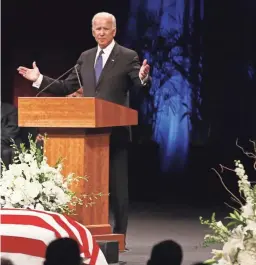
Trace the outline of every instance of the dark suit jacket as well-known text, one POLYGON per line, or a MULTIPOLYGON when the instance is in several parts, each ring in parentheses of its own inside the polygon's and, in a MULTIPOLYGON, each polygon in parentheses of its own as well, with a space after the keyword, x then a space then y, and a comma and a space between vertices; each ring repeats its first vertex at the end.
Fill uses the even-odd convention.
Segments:
POLYGON ((16 143, 18 146, 20 143, 20 129, 18 126, 18 113, 16 107, 8 103, 3 103, 2 101, 1 106, 1 149, 10 148, 10 144, 12 144, 10 140, 12 138, 16 143))
MULTIPOLYGON (((136 52, 116 43, 102 71, 101 75, 97 84, 96 84, 94 68, 95 59, 97 51, 97 47, 91 49, 83 52, 80 56, 77 62, 78 66, 77 69, 82 83, 84 95, 86 97, 94 97, 103 99, 115 103, 126 106, 130 106, 127 98, 127 94, 130 89, 135 89, 137 90, 150 88, 150 78, 146 85, 143 86, 139 77, 140 64, 138 56, 136 52)), ((47 91, 53 94, 61 96, 71 94, 80 88, 76 72, 74 69, 69 76, 64 80, 57 81, 48 88, 47 91)), ((42 89, 55 80, 44 75, 40 90, 42 89)), ((115 131, 121 131, 121 128, 116 128, 115 131)))
MULTIPOLYGON (((78 66, 77 69, 79 73, 81 80, 85 97, 96 97, 122 105, 126 105, 127 93, 131 88, 138 89, 143 88, 139 76, 140 64, 138 56, 136 52, 126 48, 116 43, 102 71, 101 75, 97 84, 95 79, 94 66, 97 49, 96 47, 92 49, 83 52, 80 56, 77 62, 78 66)), ((73 70, 67 79, 58 81, 51 85, 47 90, 47 91, 56 95, 63 96, 70 94, 79 89, 79 84, 75 69, 73 70)), ((44 76, 40 89, 41 90, 53 81, 54 79, 44 76)))

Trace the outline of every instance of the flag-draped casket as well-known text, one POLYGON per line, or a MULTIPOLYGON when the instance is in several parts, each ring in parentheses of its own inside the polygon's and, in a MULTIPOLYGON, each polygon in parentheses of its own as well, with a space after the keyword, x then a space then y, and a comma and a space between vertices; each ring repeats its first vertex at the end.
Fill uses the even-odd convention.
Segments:
POLYGON ((1 245, 1 256, 9 258, 16 264, 21 265, 41 265, 43 261, 48 244, 55 239, 65 237, 69 237, 75 239, 79 244, 81 252, 85 264, 96 265, 106 265, 107 263, 105 257, 89 231, 86 227, 66 216, 56 213, 45 211, 40 211, 28 209, 19 209, 15 208, 9 209, 4 208, 0 210, 1 225, 0 223, 1 245))

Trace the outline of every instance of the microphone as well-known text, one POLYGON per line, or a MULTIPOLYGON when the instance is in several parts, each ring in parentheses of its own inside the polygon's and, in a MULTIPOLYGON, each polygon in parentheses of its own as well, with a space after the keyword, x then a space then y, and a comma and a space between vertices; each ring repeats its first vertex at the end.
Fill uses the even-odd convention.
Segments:
POLYGON ((79 66, 79 64, 76 64, 76 65, 72 67, 56 79, 53 80, 55 81, 53 81, 40 91, 36 94, 36 98, 37 97, 43 92, 46 90, 54 83, 64 76, 72 70, 75 69, 78 80, 80 87, 82 87, 79 75, 77 70, 77 66, 79 66))

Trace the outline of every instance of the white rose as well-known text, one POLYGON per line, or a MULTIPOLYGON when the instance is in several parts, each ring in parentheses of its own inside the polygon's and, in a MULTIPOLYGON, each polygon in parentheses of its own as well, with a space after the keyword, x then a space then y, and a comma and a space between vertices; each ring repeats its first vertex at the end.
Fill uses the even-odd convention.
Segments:
POLYGON ((19 203, 21 204, 21 202, 23 199, 24 195, 22 191, 20 190, 15 190, 11 196, 10 195, 10 200, 12 205, 19 203))
POLYGON ((25 163, 20 163, 22 164, 17 164, 17 167, 21 170, 23 171, 29 169, 29 166, 25 163))
POLYGON ((225 256, 229 257, 232 262, 233 262, 237 253, 237 249, 236 245, 232 244, 234 243, 232 242, 228 241, 230 242, 226 242, 223 247, 223 256, 225 256))
POLYGON ((53 181, 46 181, 42 183, 43 188, 43 192, 45 192, 45 194, 49 196, 50 195, 53 193, 53 188, 54 190, 55 185, 53 181))
POLYGON ((33 160, 33 156, 30 154, 25 154, 24 159, 25 162, 28 163, 32 161, 33 160))
POLYGON ((255 252, 251 251, 240 251, 237 258, 238 264, 243 265, 255 265, 256 263, 256 256, 255 252))
POLYGON ((28 197, 33 198, 33 199, 37 197, 42 190, 42 187, 40 183, 34 182, 28 182, 28 180, 25 184, 25 192, 28 197))
POLYGON ((228 256, 231 260, 233 262, 237 253, 238 249, 244 249, 244 236, 245 236, 243 232, 242 227, 240 224, 239 226, 235 228, 232 232, 232 235, 226 243, 224 244, 223 249, 224 256, 228 256))
POLYGON ((4 193, 2 189, 1 190, 1 196, 4 196, 5 198, 6 199, 10 197, 12 195, 13 191, 11 189, 7 189, 7 187, 4 191, 4 193))
POLYGON ((40 169, 39 168, 36 160, 32 161, 31 160, 30 167, 31 172, 34 172, 35 175, 40 173, 40 169))
POLYGON ((37 203, 35 209, 38 210, 45 210, 42 204, 41 203, 37 203))
POLYGON ((14 187, 20 189, 24 188, 25 184, 25 180, 26 181, 23 177, 18 177, 14 180, 13 184, 16 186, 14 187))
POLYGON ((9 167, 9 174, 10 174, 17 177, 18 176, 22 176, 22 168, 20 164, 10 164, 9 167))
POLYGON ((11 171, 10 170, 6 170, 8 171, 2 172, 2 179, 5 185, 7 185, 8 182, 8 185, 12 185, 11 184, 15 178, 15 177, 11 171))

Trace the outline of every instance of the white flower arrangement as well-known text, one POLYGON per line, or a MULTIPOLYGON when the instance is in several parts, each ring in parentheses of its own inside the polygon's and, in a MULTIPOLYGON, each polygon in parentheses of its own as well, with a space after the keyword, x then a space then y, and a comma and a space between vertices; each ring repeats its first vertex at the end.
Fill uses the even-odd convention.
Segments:
MULTIPOLYGON (((231 220, 226 226, 220 221, 216 221, 214 213, 210 220, 204 220, 200 217, 201 224, 209 226, 213 233, 204 237, 204 246, 208 246, 212 244, 219 243, 223 246, 221 250, 212 249, 213 257, 205 262, 205 264, 226 265, 256 265, 256 185, 252 185, 248 180, 243 164, 239 160, 235 162, 235 168, 234 170, 221 166, 221 167, 235 172, 238 178, 238 182, 239 192, 243 201, 243 202, 228 190, 228 189, 223 182, 221 177, 217 171, 215 171, 218 175, 225 188, 232 196, 232 197, 240 206, 238 210, 235 209, 233 213, 230 213, 227 219, 231 220)), ((251 141, 254 145, 254 153, 245 152, 244 149, 239 146, 246 155, 254 160, 254 169, 256 169, 256 144, 251 141)))
POLYGON ((21 144, 19 148, 18 148, 13 141, 12 147, 14 148, 15 155, 12 163, 7 170, 2 161, 2 169, 0 181, 0 188, 1 192, 0 197, 0 204, 1 208, 26 208, 56 212, 60 213, 73 214, 75 213, 75 206, 84 204, 84 199, 88 198, 89 202, 83 206, 88 207, 95 203, 93 200, 103 195, 100 193, 96 194, 84 195, 84 194, 79 197, 73 192, 69 188, 71 184, 78 183, 82 179, 87 180, 87 177, 80 177, 76 176, 72 173, 65 177, 61 174, 63 164, 61 158, 57 161, 55 166, 52 167, 48 165, 46 156, 44 155, 43 148, 37 147, 37 143, 31 139, 31 135, 29 135, 30 148, 26 148, 24 144, 21 144))

